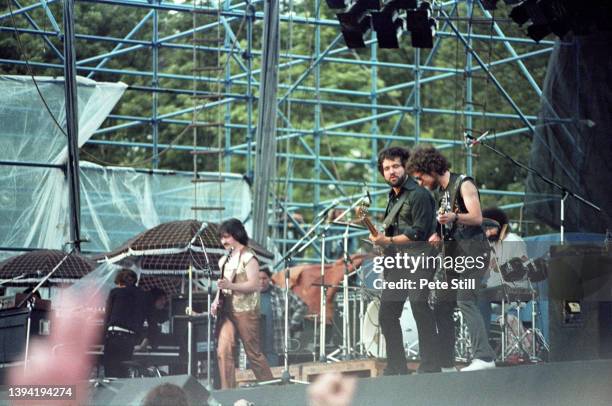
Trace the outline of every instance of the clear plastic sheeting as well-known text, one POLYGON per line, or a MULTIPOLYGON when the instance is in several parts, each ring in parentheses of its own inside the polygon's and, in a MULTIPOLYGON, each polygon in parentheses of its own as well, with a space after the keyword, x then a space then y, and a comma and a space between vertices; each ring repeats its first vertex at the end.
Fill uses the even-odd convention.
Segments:
MULTIPOLYGON (((0 92, 2 99, 0 106, 0 160, 20 161, 44 163, 63 163, 67 156, 67 138, 58 127, 44 105, 38 93, 32 78, 28 76, 0 76, 0 92)), ((79 133, 78 145, 82 146, 98 128, 106 118, 120 98, 127 87, 125 83, 110 83, 98 82, 77 76, 78 95, 79 133)), ((36 82, 52 114, 65 131, 66 126, 64 82, 63 78, 37 77, 36 82)))
MULTIPOLYGON (((0 169, 0 260, 10 256, 24 248, 66 249, 70 233, 67 178, 60 167, 41 167, 35 165, 63 165, 66 158, 67 138, 57 126, 42 102, 30 77, 0 76, 0 161, 4 161, 0 169)), ((145 230, 167 221, 193 219, 216 222, 232 217, 244 220, 249 217, 251 201, 249 186, 240 175, 222 175, 225 181, 197 184, 197 192, 191 180, 194 174, 104 167, 85 162, 80 163, 81 237, 90 240, 81 244, 84 252, 108 252, 145 230), (207 207, 225 207, 224 211, 213 210, 193 211, 192 206, 207 207)), ((121 83, 100 83, 79 77, 77 81, 79 106, 79 146, 83 145, 101 124, 124 92, 126 85, 121 83)), ((62 78, 38 77, 37 83, 51 111, 61 125, 65 127, 64 83, 62 78)), ((218 178, 219 174, 198 173, 200 178, 218 178)))
MULTIPOLYGON (((199 220, 215 222, 232 217, 244 220, 249 214, 251 197, 248 184, 238 175, 225 175, 221 196, 219 185, 214 183, 198 186, 197 196, 191 182, 192 174, 181 173, 140 171, 133 169, 101 167, 87 162, 81 162, 81 235, 90 242, 81 244, 84 252, 108 252, 141 232, 166 221, 198 218, 199 220), (205 211, 194 213, 191 206, 219 206, 220 202, 226 209, 221 213, 217 211, 205 211)), ((61 170, 50 168, 0 167, 0 247, 61 248, 69 241, 68 186, 61 170)), ((209 174, 213 178, 219 174, 209 174)), ((201 173, 200 178, 208 177, 201 173)))
MULTIPOLYGON (((141 232, 162 223, 177 220, 197 219, 203 221, 215 222, 232 217, 244 220, 249 215, 251 200, 249 186, 240 175, 225 174, 221 190, 218 183, 199 185, 196 195, 191 179, 194 175, 182 173, 145 172, 132 169, 96 167, 89 163, 87 169, 81 164, 81 201, 82 211, 81 235, 91 241, 83 245, 84 250, 98 252, 110 251, 141 232), (192 206, 216 207, 222 206, 226 209, 221 212, 214 210, 193 212, 192 206)), ((200 174, 200 178, 213 178, 219 174, 200 174)))
POLYGON ((89 303, 104 304, 106 301, 111 290, 115 287, 114 280, 121 267, 108 262, 104 262, 99 265, 91 272, 80 279, 70 286, 59 291, 61 295, 66 295, 76 297, 81 297, 83 306, 87 307, 89 303), (83 292, 87 292, 86 296, 81 295, 83 292))
POLYGON ((7 166, 0 166, 0 246, 4 247, 25 248, 53 248, 62 249, 64 243, 68 241, 69 227, 67 184, 63 173, 60 169, 7 166))

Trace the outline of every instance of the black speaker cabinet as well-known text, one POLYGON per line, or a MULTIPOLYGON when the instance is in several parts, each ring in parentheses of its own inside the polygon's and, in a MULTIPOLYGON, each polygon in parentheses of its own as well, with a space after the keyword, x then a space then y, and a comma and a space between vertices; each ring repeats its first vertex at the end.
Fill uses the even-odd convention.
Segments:
POLYGON ((588 360, 612 357, 612 318, 611 314, 612 298, 612 256, 600 247, 587 245, 551 246, 551 260, 549 266, 549 317, 550 361, 565 361, 588 360))

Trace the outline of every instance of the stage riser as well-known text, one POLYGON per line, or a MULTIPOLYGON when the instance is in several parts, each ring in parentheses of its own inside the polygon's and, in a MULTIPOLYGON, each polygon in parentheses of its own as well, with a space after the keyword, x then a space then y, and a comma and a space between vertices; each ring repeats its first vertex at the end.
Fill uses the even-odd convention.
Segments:
MULTIPOLYGON (((545 405, 556 406, 569 405, 610 406, 612 398, 612 387, 609 382, 612 375, 612 361, 564 362, 515 367, 499 368, 487 371, 465 372, 370 378, 360 379, 353 405, 375 406, 403 405, 456 405, 477 406, 506 405, 510 406, 525 405, 545 405)), ((236 400, 244 398, 259 406, 266 405, 307 405, 306 386, 291 385, 286 387, 265 387, 214 392, 212 396, 224 405, 232 405, 236 400)))

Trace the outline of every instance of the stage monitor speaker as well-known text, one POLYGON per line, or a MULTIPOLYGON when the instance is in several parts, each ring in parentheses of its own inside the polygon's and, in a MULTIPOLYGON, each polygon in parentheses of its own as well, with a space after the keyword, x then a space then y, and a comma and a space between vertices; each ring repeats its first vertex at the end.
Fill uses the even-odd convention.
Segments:
POLYGON ((49 319, 49 313, 45 310, 41 310, 25 308, 15 308, 0 311, 0 363, 7 363, 19 361, 23 361, 25 346, 28 339, 28 322, 30 326, 30 339, 37 336, 44 335, 48 335, 50 326, 49 319))
POLYGON ((590 360, 604 358, 612 358, 612 257, 600 247, 587 245, 551 246, 551 258, 549 266, 549 317, 550 361, 565 361, 590 360))
POLYGON ((191 376, 187 375, 178 375, 156 378, 144 378, 120 379, 108 381, 98 382, 96 386, 91 389, 91 399, 88 404, 92 406, 141 406, 144 399, 150 390, 161 384, 173 384, 183 389, 186 394, 189 406, 196 406, 207 404, 209 393, 204 386, 191 376))

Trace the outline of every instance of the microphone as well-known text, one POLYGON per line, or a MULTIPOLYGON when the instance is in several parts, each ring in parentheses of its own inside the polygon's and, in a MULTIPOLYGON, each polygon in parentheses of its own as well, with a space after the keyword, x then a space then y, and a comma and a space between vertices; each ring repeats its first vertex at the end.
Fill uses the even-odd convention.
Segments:
POLYGON ((334 199, 331 204, 318 213, 316 214, 315 218, 319 218, 327 214, 330 210, 334 208, 340 204, 340 202, 338 199, 334 199))
POLYGON ((466 132, 464 132, 464 137, 466 140, 466 144, 471 144, 471 146, 475 146, 475 145, 479 144, 482 139, 489 134, 489 131, 485 131, 484 133, 477 138, 474 137, 470 135, 466 132))

